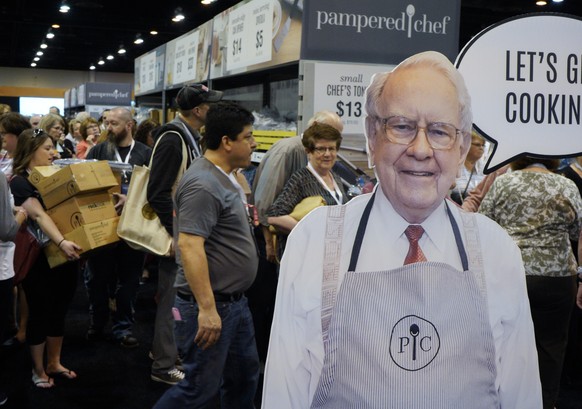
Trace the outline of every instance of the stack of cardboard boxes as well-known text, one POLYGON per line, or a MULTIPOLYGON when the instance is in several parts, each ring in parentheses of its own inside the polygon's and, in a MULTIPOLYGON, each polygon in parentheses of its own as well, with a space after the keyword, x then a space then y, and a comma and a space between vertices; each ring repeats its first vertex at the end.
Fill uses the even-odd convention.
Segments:
MULTIPOLYGON (((117 234, 118 217, 115 210, 110 190, 118 190, 119 185, 107 161, 76 163, 60 169, 54 166, 36 167, 30 174, 29 179, 39 192, 49 215, 65 238, 78 244, 82 249, 81 254, 86 254, 92 250, 119 241, 117 234)), ((58 248, 56 244, 51 242, 44 250, 51 268, 67 262, 65 254, 58 248)))

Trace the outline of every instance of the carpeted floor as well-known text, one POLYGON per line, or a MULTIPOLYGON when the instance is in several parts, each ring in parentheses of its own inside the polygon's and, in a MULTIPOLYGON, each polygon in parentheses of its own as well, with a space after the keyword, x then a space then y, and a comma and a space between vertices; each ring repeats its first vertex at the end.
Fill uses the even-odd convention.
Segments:
MULTIPOLYGON (((31 365, 27 348, 23 347, 0 350, 0 388, 8 392, 10 401, 1 409, 150 409, 168 386, 149 380, 151 362, 148 355, 153 335, 153 324, 155 312, 155 285, 152 281, 140 286, 136 304, 136 321, 133 334, 140 340, 140 347, 133 349, 125 349, 109 341, 90 343, 84 339, 88 324, 88 302, 85 290, 80 279, 74 301, 69 312, 62 360, 65 365, 77 372, 78 378, 73 381, 57 381, 57 386, 49 390, 43 390, 33 387, 31 381, 31 365)), ((582 387, 580 383, 562 387, 558 409, 582 409, 582 387)), ((217 402, 209 407, 218 408, 217 402)), ((256 404, 260 405, 258 392, 256 404)))

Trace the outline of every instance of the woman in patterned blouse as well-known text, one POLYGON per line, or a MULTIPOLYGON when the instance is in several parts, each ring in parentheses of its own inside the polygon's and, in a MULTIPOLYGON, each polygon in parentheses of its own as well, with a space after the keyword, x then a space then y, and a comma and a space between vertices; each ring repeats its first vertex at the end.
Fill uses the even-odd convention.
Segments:
MULTIPOLYGON (((570 180, 553 172, 559 164, 558 159, 535 159, 526 157, 511 163, 512 172, 498 177, 483 200, 479 212, 489 217, 505 228, 521 249, 526 275, 527 287, 535 333, 543 395, 544 408, 553 408, 558 396, 562 366, 568 335, 569 319, 575 299, 577 263, 570 245, 570 239, 578 240, 580 236, 580 226, 582 219, 582 200, 576 185, 570 180)), ((581 246, 577 250, 581 255, 581 246)))
POLYGON ((279 234, 278 247, 278 255, 282 257, 285 241, 285 237, 295 226, 299 222, 289 215, 298 203, 307 197, 321 195, 327 205, 335 205, 347 202, 347 197, 339 177, 332 171, 342 139, 340 132, 335 128, 329 125, 319 123, 315 123, 303 133, 302 142, 308 156, 308 165, 293 174, 271 207, 268 212, 268 223, 276 228, 279 234))

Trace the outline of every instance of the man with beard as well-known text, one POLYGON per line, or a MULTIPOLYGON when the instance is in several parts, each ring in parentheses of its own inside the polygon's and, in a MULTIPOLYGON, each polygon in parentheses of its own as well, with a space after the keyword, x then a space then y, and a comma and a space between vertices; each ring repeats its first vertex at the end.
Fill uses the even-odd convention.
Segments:
MULTIPOLYGON (((132 348, 138 346, 138 340, 132 335, 133 313, 133 303, 139 283, 144 261, 144 253, 130 248, 123 240, 113 246, 101 251, 88 258, 86 269, 86 283, 88 291, 90 304, 91 325, 87 333, 87 339, 91 341, 102 339, 109 315, 109 286, 111 282, 115 283, 115 291, 113 295, 116 303, 116 307, 112 317, 112 334, 115 341, 119 342, 121 346, 132 348)), ((128 109, 119 107, 113 109, 108 113, 107 122, 107 140, 95 146, 87 155, 87 159, 93 159, 113 161, 140 166, 150 163, 151 149, 147 146, 133 139, 132 133, 134 125, 132 115, 128 109)), ((130 176, 125 174, 122 180, 122 192, 116 205, 116 209, 119 214, 124 203, 130 176)))

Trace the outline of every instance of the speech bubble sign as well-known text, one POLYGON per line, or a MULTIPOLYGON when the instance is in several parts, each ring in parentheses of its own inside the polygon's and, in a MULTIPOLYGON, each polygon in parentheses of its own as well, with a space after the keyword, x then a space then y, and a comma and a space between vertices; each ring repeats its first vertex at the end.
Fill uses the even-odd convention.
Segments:
POLYGON ((485 173, 490 173, 522 155, 556 158, 579 156, 582 152, 582 42, 582 19, 570 15, 546 13, 537 13, 520 16, 503 21, 484 30, 474 37, 461 51, 455 64, 463 76, 471 95, 475 127, 495 145, 485 168, 485 173))

